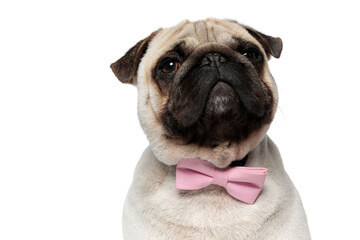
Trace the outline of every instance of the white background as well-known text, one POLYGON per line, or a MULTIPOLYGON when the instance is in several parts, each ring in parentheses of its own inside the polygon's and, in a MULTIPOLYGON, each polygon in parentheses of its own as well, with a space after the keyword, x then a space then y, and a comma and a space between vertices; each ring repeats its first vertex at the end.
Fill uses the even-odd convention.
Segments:
POLYGON ((148 143, 138 123, 136 111, 137 88, 119 82, 108 67, 138 41, 160 27, 171 26, 184 19, 196 20, 208 17, 235 19, 269 35, 279 36, 283 39, 284 47, 281 58, 270 60, 270 67, 279 87, 280 107, 269 134, 279 147, 286 169, 300 193, 306 210, 313 239, 360 239, 359 228, 360 209, 359 180, 360 117, 359 70, 360 39, 359 34, 359 8, 355 1, 262 1, 121 1, 13 1, 0 2, 0 235, 0 240, 21 239, 121 239, 121 223, 122 205, 131 182, 135 164, 148 143))

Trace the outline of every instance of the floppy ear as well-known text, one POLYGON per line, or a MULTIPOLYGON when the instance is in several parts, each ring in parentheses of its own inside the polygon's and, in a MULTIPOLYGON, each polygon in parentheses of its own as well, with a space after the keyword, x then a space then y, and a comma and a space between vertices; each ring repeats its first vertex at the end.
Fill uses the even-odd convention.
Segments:
POLYGON ((159 29, 146 38, 140 41, 128 51, 125 55, 115 62, 110 65, 111 68, 115 75, 121 82, 136 85, 137 79, 137 73, 138 67, 142 58, 146 52, 147 49, 150 42, 160 29, 159 29))
POLYGON ((257 40, 258 40, 265 50, 265 51, 269 59, 271 54, 273 56, 276 58, 279 58, 281 54, 283 46, 282 40, 281 39, 277 37, 277 38, 266 35, 251 28, 246 26, 244 26, 247 31, 257 40))

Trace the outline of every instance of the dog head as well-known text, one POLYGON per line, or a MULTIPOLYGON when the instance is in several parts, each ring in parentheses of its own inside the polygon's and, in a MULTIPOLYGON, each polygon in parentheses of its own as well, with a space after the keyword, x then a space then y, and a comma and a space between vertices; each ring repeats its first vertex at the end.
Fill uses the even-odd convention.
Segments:
POLYGON ((151 148, 158 159, 168 165, 176 165, 181 158, 198 157, 205 159, 218 167, 228 167, 231 162, 243 158, 260 143, 266 134, 277 108, 278 95, 275 82, 268 68, 267 62, 271 56, 279 58, 282 50, 282 42, 280 38, 274 38, 261 33, 251 28, 229 20, 208 19, 196 22, 184 21, 174 27, 158 30, 145 39, 139 42, 117 61, 110 66, 120 82, 136 85, 138 89, 138 116, 143 129, 149 140, 151 148))

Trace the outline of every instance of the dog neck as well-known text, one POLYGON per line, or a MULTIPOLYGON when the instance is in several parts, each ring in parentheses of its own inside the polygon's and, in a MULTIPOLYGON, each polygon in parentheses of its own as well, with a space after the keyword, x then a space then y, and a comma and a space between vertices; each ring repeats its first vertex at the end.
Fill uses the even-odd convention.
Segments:
POLYGON ((238 160, 231 162, 230 167, 232 167, 245 166, 246 163, 248 158, 248 155, 245 156, 245 157, 239 160, 238 160))

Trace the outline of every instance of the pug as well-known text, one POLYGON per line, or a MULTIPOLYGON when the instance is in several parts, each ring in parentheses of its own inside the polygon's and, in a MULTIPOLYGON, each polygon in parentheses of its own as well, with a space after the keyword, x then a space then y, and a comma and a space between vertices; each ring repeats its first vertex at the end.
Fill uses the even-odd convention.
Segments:
MULTIPOLYGON (((157 30, 131 48, 125 55, 111 65, 111 69, 121 82, 135 85, 138 90, 138 115, 140 123, 149 141, 149 145, 140 158, 124 205, 123 216, 123 235, 125 240, 182 240, 186 239, 205 240, 310 240, 310 235, 306 217, 299 194, 285 171, 280 154, 275 144, 266 134, 276 112, 278 100, 278 93, 276 85, 268 67, 268 61, 271 57, 280 58, 283 45, 281 39, 269 36, 231 20, 218 20, 213 18, 194 22, 184 21, 173 27, 157 30), (197 189, 177 189, 177 177, 180 164, 185 158, 191 164, 196 161, 218 172, 257 168, 267 169, 267 174, 259 193, 250 204, 229 194, 226 188, 228 179, 222 184, 210 184, 197 189)), ((186 176, 182 176, 183 180, 193 183, 186 176)))

